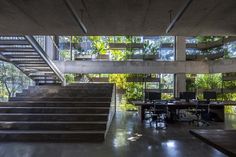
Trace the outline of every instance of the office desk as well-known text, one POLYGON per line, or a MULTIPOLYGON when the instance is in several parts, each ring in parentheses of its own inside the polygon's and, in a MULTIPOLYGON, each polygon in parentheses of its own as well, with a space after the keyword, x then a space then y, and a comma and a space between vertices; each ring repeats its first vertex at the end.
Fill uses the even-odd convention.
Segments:
MULTIPOLYGON (((197 108, 209 110, 212 113, 216 114, 221 122, 224 121, 224 106, 235 106, 236 104, 236 102, 235 101, 211 102, 208 104, 203 104, 199 103, 197 104, 192 102, 188 102, 174 101, 176 102, 168 103, 158 103, 158 105, 156 105, 156 108, 161 107, 161 108, 165 107, 170 113, 175 113, 177 110, 186 109, 199 107, 197 108)), ((149 109, 149 108, 154 106, 154 104, 149 102, 139 101, 132 101, 133 104, 138 107, 139 113, 142 122, 144 119, 145 113, 145 109, 149 109)), ((173 118, 172 116, 171 119, 173 118)))
POLYGON ((190 130, 190 133, 202 141, 215 148, 228 156, 232 157, 236 157, 236 146, 235 142, 236 136, 236 130, 190 130))

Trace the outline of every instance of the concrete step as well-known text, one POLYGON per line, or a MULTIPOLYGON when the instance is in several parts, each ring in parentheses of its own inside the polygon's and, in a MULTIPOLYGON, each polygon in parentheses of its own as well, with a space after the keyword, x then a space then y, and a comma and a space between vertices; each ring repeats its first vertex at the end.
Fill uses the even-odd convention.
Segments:
POLYGON ((67 89, 111 89, 113 88, 113 84, 94 84, 96 83, 86 84, 82 83, 77 85, 59 86, 60 85, 54 86, 47 85, 41 86, 31 86, 30 85, 29 90, 40 89, 62 89, 60 90, 67 89))
POLYGON ((103 142, 104 140, 105 135, 105 131, 35 131, 29 130, 31 131, 25 130, 20 131, 18 130, 1 130, 0 133, 0 141, 4 141, 8 142, 12 141, 17 142, 103 142))
POLYGON ((67 87, 111 87, 115 84, 111 83, 74 83, 67 85, 67 87))
POLYGON ((0 45, 30 45, 28 41, 26 40, 0 40, 0 45))
POLYGON ((62 101, 64 102, 58 101, 25 101, 13 101, 11 102, 0 102, 0 107, 110 107, 110 102, 83 102, 85 103, 77 102, 70 102, 62 101))
POLYGON ((5 47, 1 48, 2 50, 0 51, 9 52, 34 52, 35 53, 36 52, 35 49, 28 47, 30 48, 24 47, 26 48, 20 47, 5 47))
POLYGON ((0 107, 0 113, 54 113, 67 114, 71 113, 73 114, 77 113, 78 114, 83 113, 90 114, 94 113, 107 114, 109 113, 109 107, 0 107))
POLYGON ((89 131, 93 130, 100 131, 105 131, 106 129, 106 122, 89 122, 65 121, 67 122, 63 121, 0 121, 0 130, 55 130, 74 131, 72 130, 81 131, 89 131))
POLYGON ((70 114, 65 114, 47 113, 48 114, 42 113, 0 113, 0 121, 81 121, 81 122, 85 121, 89 122, 90 121, 96 122, 97 121, 107 121, 108 118, 108 114, 70 114))
MULTIPOLYGON (((96 91, 71 91, 71 90, 69 91, 65 90, 67 91, 53 92, 30 92, 18 93, 17 92, 16 97, 30 97, 28 96, 33 97, 31 96, 36 97, 38 97, 40 94, 40 97, 48 97, 55 96, 60 97, 58 96, 65 97, 111 97, 111 92, 109 91, 100 91, 102 92, 96 91)), ((42 82, 44 79, 45 78, 42 78, 42 82)))
POLYGON ((34 78, 30 77, 36 82, 48 82, 53 81, 51 82, 56 81, 60 81, 60 79, 58 78, 34 78))
POLYGON ((31 93, 35 93, 33 92, 40 93, 46 92, 53 93, 58 93, 67 91, 70 92, 89 93, 104 92, 111 92, 112 90, 112 88, 103 87, 99 88, 56 88, 52 87, 50 88, 38 88, 25 90, 24 92, 31 93))
MULTIPOLYGON (((53 85, 43 85, 29 88, 28 90, 24 90, 23 93, 17 94, 17 97, 10 98, 10 102, 0 103, 0 141, 18 141, 23 142, 27 141, 42 142, 100 142, 104 141, 105 135, 109 126, 108 120, 111 118, 110 107, 112 94, 113 84, 78 84, 67 86, 53 85)), ((42 73, 37 73, 38 75, 42 73)))
POLYGON ((43 97, 44 98, 36 97, 13 97, 9 98, 9 101, 67 101, 76 102, 74 101, 81 102, 109 102, 111 101, 111 97, 79 97, 81 98, 75 97, 52 97, 54 98, 50 97, 51 98, 43 97))

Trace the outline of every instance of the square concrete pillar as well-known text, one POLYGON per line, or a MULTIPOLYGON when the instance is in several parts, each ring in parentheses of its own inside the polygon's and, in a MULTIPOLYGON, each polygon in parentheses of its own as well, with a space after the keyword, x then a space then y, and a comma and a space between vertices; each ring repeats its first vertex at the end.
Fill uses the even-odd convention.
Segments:
MULTIPOLYGON (((185 37, 181 36, 176 36, 175 47, 175 60, 178 61, 186 61, 186 42, 185 37)), ((181 92, 185 92, 186 90, 186 74, 175 74, 175 97, 179 97, 179 93, 181 92)))
POLYGON ((58 51, 55 45, 54 44, 54 43, 57 44, 58 44, 59 38, 57 36, 49 37, 51 36, 46 36, 46 43, 45 41, 46 45, 46 52, 48 56, 51 60, 58 60, 58 51), (53 39, 54 41, 54 42, 53 44, 53 39))

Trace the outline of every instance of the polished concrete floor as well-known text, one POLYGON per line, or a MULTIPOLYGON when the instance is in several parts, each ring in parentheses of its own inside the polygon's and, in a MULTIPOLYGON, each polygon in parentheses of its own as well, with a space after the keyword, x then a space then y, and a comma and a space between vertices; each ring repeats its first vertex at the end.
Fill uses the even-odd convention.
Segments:
MULTIPOLYGON (((224 157, 224 155, 211 147, 203 143, 189 134, 189 129, 194 127, 184 123, 170 124, 166 130, 158 130, 150 128, 148 124, 141 124, 136 112, 118 112, 115 117, 110 130, 107 136, 107 140, 103 143, 99 144, 79 143, 0 143, 0 157, 153 157, 151 156, 161 157, 224 157)), ((226 115, 226 123, 213 123, 209 128, 236 128, 236 116, 230 115, 226 115)))

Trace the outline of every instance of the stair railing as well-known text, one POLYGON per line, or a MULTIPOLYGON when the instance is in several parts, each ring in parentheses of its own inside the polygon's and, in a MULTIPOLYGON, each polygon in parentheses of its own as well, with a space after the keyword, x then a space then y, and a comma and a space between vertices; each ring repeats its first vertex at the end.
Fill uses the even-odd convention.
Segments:
POLYGON ((65 84, 65 79, 63 73, 61 73, 61 72, 51 60, 47 55, 40 45, 39 44, 35 39, 33 36, 26 35, 25 37, 29 42, 31 45, 43 59, 49 66, 54 73, 56 74, 63 84, 65 84))

